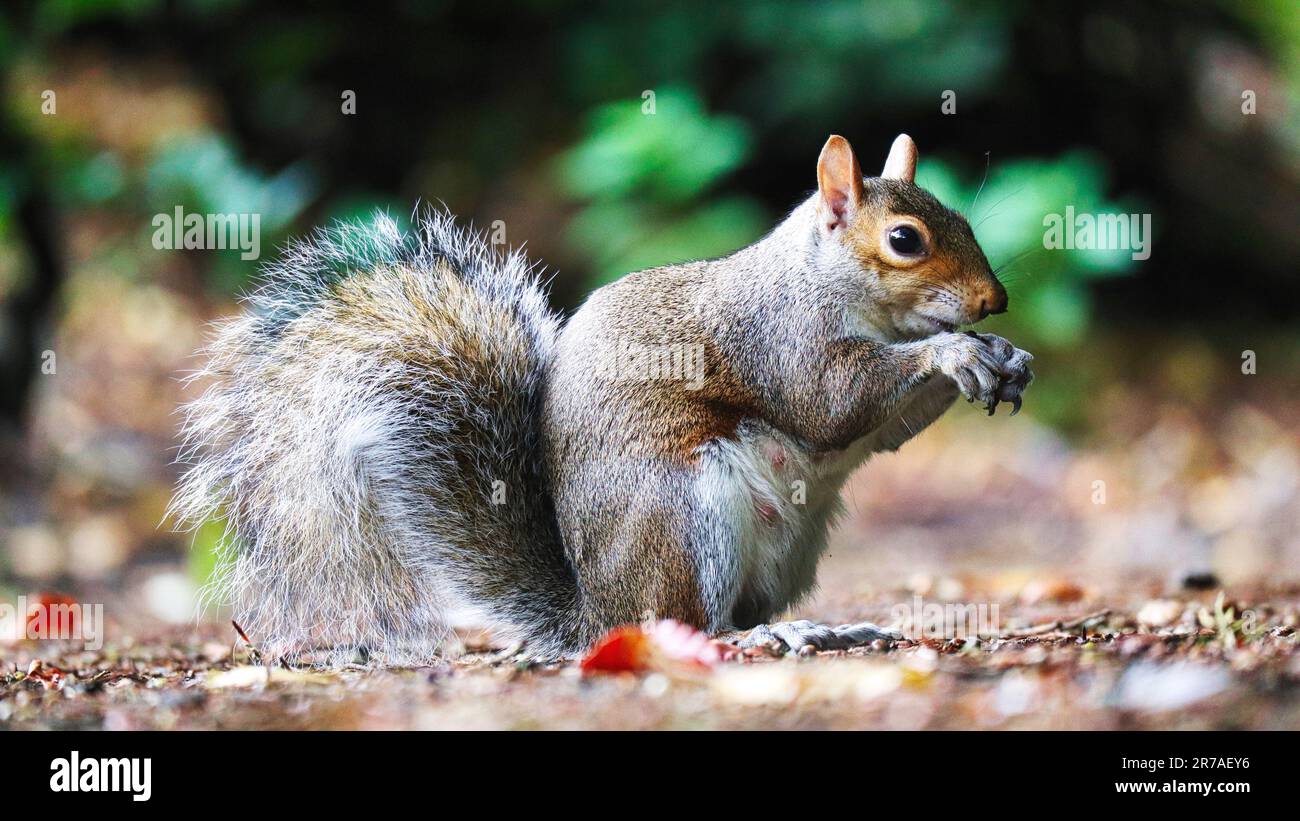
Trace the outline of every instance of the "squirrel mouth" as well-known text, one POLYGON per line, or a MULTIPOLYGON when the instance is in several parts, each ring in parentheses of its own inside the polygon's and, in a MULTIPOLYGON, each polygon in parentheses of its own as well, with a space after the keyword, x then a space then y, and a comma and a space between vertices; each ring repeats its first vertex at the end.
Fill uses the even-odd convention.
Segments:
POLYGON ((929 316, 921 315, 920 318, 931 326, 934 332, 953 332, 959 327, 958 323, 939 319, 929 316))

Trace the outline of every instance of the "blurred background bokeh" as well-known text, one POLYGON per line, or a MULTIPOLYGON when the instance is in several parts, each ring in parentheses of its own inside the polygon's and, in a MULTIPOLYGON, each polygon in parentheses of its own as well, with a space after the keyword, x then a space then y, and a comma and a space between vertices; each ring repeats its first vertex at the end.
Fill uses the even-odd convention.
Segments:
POLYGON ((48 0, 0 10, 0 483, 0 597, 53 588, 100 600, 128 596, 126 612, 151 621, 188 622, 219 528, 182 535, 160 526, 174 476, 176 409, 207 321, 231 312, 259 269, 236 250, 155 250, 153 216, 175 212, 260 214, 264 261, 285 238, 378 208, 404 218, 417 202, 440 202, 479 227, 499 226, 552 272, 555 305, 572 310, 591 289, 635 268, 729 252, 759 237, 814 186, 815 157, 829 132, 849 137, 870 174, 900 130, 921 146, 920 183, 966 214, 1011 294, 1011 311, 987 324, 1037 354, 1038 379, 1017 419, 986 419, 962 405, 916 443, 867 467, 850 486, 850 519, 838 534, 827 596, 903 582, 930 591, 977 569, 1022 600, 1050 597, 1060 575, 1086 587, 1209 573, 1229 584, 1300 578, 1300 325, 1300 6, 1293 2, 863 2, 523 2, 511 9, 473 2, 319 3, 291 11, 249 0, 48 0), (1044 250, 1043 217, 1072 207, 1078 212, 1151 214, 1151 258, 1136 262, 1127 251, 1044 250))

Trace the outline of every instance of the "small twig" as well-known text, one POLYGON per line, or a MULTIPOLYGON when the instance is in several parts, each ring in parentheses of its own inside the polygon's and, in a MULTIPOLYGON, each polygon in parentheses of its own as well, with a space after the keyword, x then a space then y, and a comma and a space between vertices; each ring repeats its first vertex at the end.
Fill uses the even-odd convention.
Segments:
POLYGON ((237 633, 242 640, 250 646, 252 646, 252 643, 240 625, 233 619, 231 619, 231 623, 237 633))
POLYGON ((261 658, 261 653, 253 643, 239 624, 232 618, 231 623, 238 635, 246 644, 250 652, 251 661, 258 662, 261 658))
POLYGON ((1006 640, 1036 636, 1051 632, 1060 631, 1070 632, 1086 625, 1091 622, 1108 617, 1112 613, 1111 609, 1107 608, 1070 621, 1063 621, 1059 620, 1029 628, 1027 631, 1003 636, 1006 640))

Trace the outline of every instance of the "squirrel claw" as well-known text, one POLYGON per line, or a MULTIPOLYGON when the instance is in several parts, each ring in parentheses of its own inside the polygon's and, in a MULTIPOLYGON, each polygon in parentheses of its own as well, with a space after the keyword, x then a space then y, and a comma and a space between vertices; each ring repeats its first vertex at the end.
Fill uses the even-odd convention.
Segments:
POLYGON ((1015 416, 1020 412, 1022 401, 1021 397, 1018 396, 1012 400, 1013 408, 1012 413, 1011 411, 1010 416, 1015 416))

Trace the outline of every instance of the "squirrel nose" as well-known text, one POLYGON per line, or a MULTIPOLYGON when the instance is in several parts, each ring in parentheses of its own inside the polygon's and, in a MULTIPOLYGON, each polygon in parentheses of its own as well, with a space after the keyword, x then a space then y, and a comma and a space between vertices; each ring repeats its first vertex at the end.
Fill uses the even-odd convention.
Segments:
POLYGON ((1004 287, 999 282, 992 297, 985 297, 980 300, 979 319, 981 320, 992 314, 1000 314, 1006 312, 1008 303, 1008 297, 1004 287))

